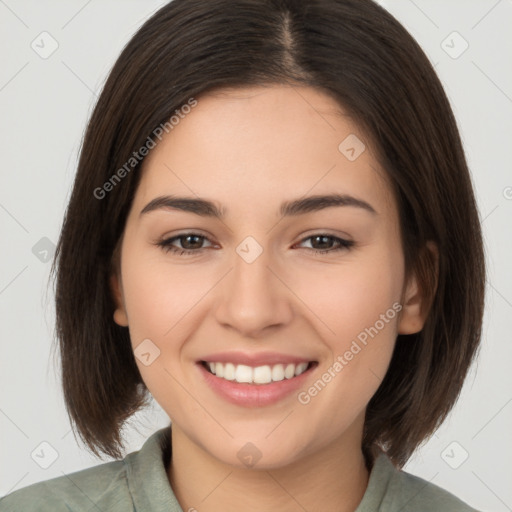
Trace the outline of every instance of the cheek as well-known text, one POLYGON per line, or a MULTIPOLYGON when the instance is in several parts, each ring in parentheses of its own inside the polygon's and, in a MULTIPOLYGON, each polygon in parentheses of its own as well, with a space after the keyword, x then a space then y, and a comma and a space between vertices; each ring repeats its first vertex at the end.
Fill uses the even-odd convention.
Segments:
POLYGON ((309 390, 305 389, 300 402, 324 410, 320 415, 330 419, 336 424, 341 424, 349 418, 353 419, 366 405, 377 389, 386 373, 396 340, 398 313, 401 309, 400 298, 403 276, 400 255, 391 250, 382 250, 376 255, 356 260, 319 279, 310 280, 304 285, 303 292, 309 287, 309 305, 320 317, 322 329, 324 344, 330 353, 330 357, 319 369, 318 379, 309 390))
POLYGON ((126 259, 123 278, 123 285, 132 343, 136 344, 140 339, 153 338, 160 340, 169 340, 176 337, 187 322, 187 314, 195 309, 199 304, 201 299, 213 285, 212 275, 196 266, 194 271, 184 265, 165 264, 165 260, 155 257, 151 259, 147 257, 138 259, 134 253, 126 259))
MULTIPOLYGON (((298 273, 299 277, 295 278, 295 289, 300 297, 304 297, 304 302, 318 317, 324 339, 330 346, 333 351, 342 352, 358 334, 371 327, 400 299, 403 280, 400 256, 389 248, 366 254, 362 256, 357 255, 341 264, 323 268, 322 272, 298 273)), ((389 316, 390 320, 384 330, 380 321, 378 325, 389 337, 389 324, 394 325, 396 321, 395 310, 391 309, 389 316)))
POLYGON ((153 397, 172 418, 171 411, 194 408, 188 396, 183 390, 182 357, 182 349, 192 332, 191 325, 197 325, 201 297, 213 286, 212 275, 192 271, 185 266, 166 264, 165 260, 145 250, 139 252, 135 249, 125 251, 126 256, 123 262, 123 286, 129 325, 130 336, 136 363, 143 380, 153 397), (149 357, 143 357, 149 352, 149 357))
POLYGON ((171 264, 155 252, 149 253, 147 249, 138 251, 134 245, 133 250, 127 248, 123 262, 123 286, 129 325, 130 336, 136 362, 143 380, 157 402, 167 411, 180 410, 187 404, 190 409, 189 398, 181 386, 187 377, 183 375, 183 363, 187 363, 183 350, 190 345, 189 341, 197 328, 201 323, 209 296, 219 278, 207 266, 179 264, 171 264), (144 358, 139 354, 151 353, 150 363, 144 358))

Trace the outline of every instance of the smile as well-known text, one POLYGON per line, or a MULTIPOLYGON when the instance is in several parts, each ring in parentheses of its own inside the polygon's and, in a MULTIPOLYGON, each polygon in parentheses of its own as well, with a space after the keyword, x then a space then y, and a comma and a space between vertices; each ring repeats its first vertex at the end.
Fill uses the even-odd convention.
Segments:
POLYGON ((294 378, 302 374, 309 369, 315 362, 308 362, 267 365, 253 367, 241 364, 202 361, 203 366, 212 374, 225 380, 241 383, 262 385, 294 378))
POLYGON ((215 395, 222 400, 242 407, 253 408, 269 406, 290 398, 295 393, 307 386, 307 382, 312 378, 320 362, 312 357, 313 354, 301 356, 291 353, 264 351, 258 352, 226 351, 206 354, 196 360, 196 366, 200 378, 215 395))

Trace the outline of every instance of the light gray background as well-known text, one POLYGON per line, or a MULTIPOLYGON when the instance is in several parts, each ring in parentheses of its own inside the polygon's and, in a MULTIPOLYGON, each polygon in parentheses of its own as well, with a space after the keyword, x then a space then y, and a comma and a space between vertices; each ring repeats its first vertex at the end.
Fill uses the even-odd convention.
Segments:
MULTIPOLYGON (((0 73, 0 136, 2 143, 0 205, 1 264, 0 269, 1 353, 0 392, 0 496, 30 484, 105 462, 95 458, 74 440, 63 402, 58 373, 49 356, 54 326, 53 293, 46 290, 49 268, 44 251, 56 243, 76 167, 77 155, 83 131, 106 75, 124 45, 147 17, 165 2, 154 0, 69 0, 65 2, 33 0, 0 0, 0 43, 2 62, 0 73), (47 31, 58 44, 57 50, 45 60, 31 48, 32 41, 40 53, 51 49, 52 40, 42 32, 47 31), (59 455, 52 463, 53 450, 59 455)), ((486 309, 481 352, 453 414, 431 440, 422 447, 404 469, 453 492, 478 509, 497 512, 512 510, 512 428, 512 389, 510 320, 512 312, 512 274, 509 267, 512 255, 512 232, 509 225, 512 212, 512 37, 512 0, 387 0, 381 2, 417 38, 437 70, 453 106, 460 127, 472 173, 484 229, 490 280, 487 289, 486 309)), ((151 433, 167 424, 168 418, 155 401, 151 408, 134 417, 125 430, 127 452, 137 450, 151 433)))

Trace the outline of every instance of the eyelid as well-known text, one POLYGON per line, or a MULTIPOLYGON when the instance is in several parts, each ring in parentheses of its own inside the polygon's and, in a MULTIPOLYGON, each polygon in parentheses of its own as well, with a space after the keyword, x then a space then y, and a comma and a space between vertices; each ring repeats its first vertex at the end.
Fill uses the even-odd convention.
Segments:
MULTIPOLYGON (((181 232, 170 236, 165 236, 159 241, 154 243, 167 253, 179 253, 180 256, 187 256, 200 255, 204 250, 216 245, 210 238, 199 230, 181 232), (197 249, 191 249, 179 248, 172 245, 174 241, 187 236, 196 236, 207 241, 212 245, 206 247, 202 247, 197 249)), ((323 231, 321 229, 308 233, 304 233, 301 237, 293 246, 299 245, 315 237, 326 237, 332 239, 337 247, 326 249, 303 248, 310 252, 317 254, 330 254, 345 250, 349 250, 356 245, 355 241, 351 240, 351 237, 344 238, 333 233, 329 230, 323 231)))
MULTIPOLYGON (((310 237, 322 235, 342 239, 348 242, 352 241, 352 237, 348 233, 335 230, 318 228, 320 229, 315 229, 309 230, 302 234, 293 245, 303 241, 310 237)), ((212 240, 214 237, 199 228, 188 228, 190 229, 175 233, 166 234, 158 238, 155 242, 164 241, 177 238, 188 235, 196 235, 205 238, 213 244, 212 240)))
POLYGON ((326 228, 324 229, 321 228, 309 230, 302 234, 299 240, 300 242, 306 238, 317 235, 322 235, 345 239, 346 241, 350 241, 354 238, 345 231, 334 230, 326 228))
MULTIPOLYGON (((210 246, 219 245, 212 241, 213 236, 212 238, 209 234, 205 234, 199 230, 187 230, 189 231, 180 232, 176 234, 165 235, 160 238, 156 240, 155 244, 158 245, 165 243, 169 244, 169 242, 178 240, 183 237, 190 236, 196 236, 201 238, 209 242, 212 245, 210 246)), ((208 248, 207 246, 193 251, 198 252, 204 249, 208 248)), ((184 249, 178 249, 181 250, 186 250, 184 249)))

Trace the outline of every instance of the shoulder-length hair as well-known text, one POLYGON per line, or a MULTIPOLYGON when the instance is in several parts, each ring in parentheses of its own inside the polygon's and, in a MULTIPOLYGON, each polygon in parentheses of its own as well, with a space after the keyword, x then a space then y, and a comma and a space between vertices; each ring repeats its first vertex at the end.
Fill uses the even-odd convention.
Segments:
POLYGON ((481 227, 470 176, 455 118, 440 81, 420 46, 394 17, 372 0, 172 0, 146 21, 124 48, 108 76, 87 127, 82 144, 76 176, 52 266, 56 279, 56 330, 61 356, 64 401, 73 427, 96 457, 101 452, 120 459, 122 444, 121 427, 131 415, 149 403, 150 396, 135 362, 128 329, 113 322, 115 306, 108 279, 116 269, 118 245, 140 177, 141 161, 130 160, 160 125, 165 127, 172 115, 191 100, 216 89, 278 84, 311 86, 333 97, 362 130, 391 181, 399 212, 406 276, 416 271, 430 310, 423 329, 417 334, 398 335, 388 372, 367 407, 362 450, 370 462, 383 449, 397 467, 402 467, 417 447, 435 431, 455 404, 480 342, 486 277, 481 227), (424 248, 432 240, 439 249, 438 276, 432 253, 424 248))

